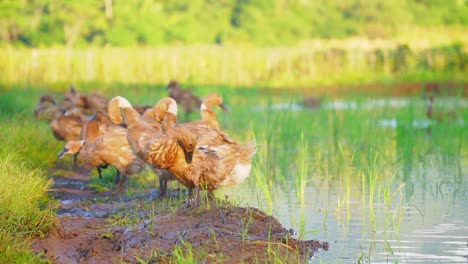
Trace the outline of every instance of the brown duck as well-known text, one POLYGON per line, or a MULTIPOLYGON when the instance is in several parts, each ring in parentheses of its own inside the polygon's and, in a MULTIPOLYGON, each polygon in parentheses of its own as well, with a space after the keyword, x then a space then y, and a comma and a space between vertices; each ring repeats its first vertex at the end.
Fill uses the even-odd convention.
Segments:
MULTIPOLYGON (((199 193, 200 189, 210 191, 210 193, 217 188, 238 184, 248 177, 251 169, 251 160, 256 151, 256 146, 255 141, 245 144, 240 144, 219 129, 213 128, 201 122, 197 124, 190 123, 173 125, 170 127, 165 127, 165 132, 163 136, 156 138, 149 144, 145 153, 145 160, 157 168, 168 170, 182 183, 189 188, 189 195, 194 189, 196 192, 194 200, 196 206, 199 202, 199 193)), ((172 110, 168 112, 171 120, 176 121, 174 116, 177 112, 172 110)), ((168 110, 176 108, 176 102, 169 104, 168 110)), ((192 199, 189 197, 188 203, 191 204, 192 199)), ((156 116, 161 116, 161 113, 157 113, 156 116)))
POLYGON ((61 107, 57 105, 55 99, 50 95, 45 95, 40 97, 39 102, 35 108, 34 112, 36 119, 41 120, 45 120, 49 122, 61 116, 65 113, 65 110, 61 108, 61 107))
POLYGON ((54 135, 58 140, 62 140, 66 141, 75 140, 79 139, 81 129, 86 121, 87 117, 73 111, 66 111, 55 103, 55 101, 52 96, 47 95, 41 97, 38 104, 35 109, 35 115, 38 119, 42 119, 48 121, 54 135))
POLYGON ((433 108, 434 100, 434 95, 431 94, 428 96, 429 100, 429 104, 426 113, 427 118, 431 120, 435 120, 440 122, 446 120, 452 120, 452 121, 457 119, 457 115, 455 111, 453 110, 445 111, 437 111, 435 112, 433 108))
POLYGON ((189 114, 194 112, 198 110, 199 109, 202 102, 200 98, 192 93, 192 92, 188 90, 182 89, 177 81, 173 80, 168 83, 167 88, 169 92, 169 97, 173 98, 176 102, 182 106, 185 112, 185 119, 188 120, 189 116, 189 114))
MULTIPOLYGON (((154 119, 150 122, 152 114, 141 116, 131 105, 126 98, 118 96, 111 99, 109 103, 109 108, 108 110, 110 118, 114 124, 121 124, 125 121, 128 130, 127 137, 132 149, 137 156, 143 159, 146 148, 149 142, 156 138, 161 136, 163 132, 162 130, 162 126, 159 122, 155 122, 154 119)), ((172 174, 164 170, 153 168, 156 174, 158 174, 160 183, 159 190, 159 195, 164 196, 167 190, 167 181, 175 179, 172 174)), ((154 108, 158 108, 157 104, 154 108)))
POLYGON ((77 91, 75 87, 72 84, 69 91, 65 93, 64 98, 64 102, 63 107, 67 110, 75 109, 79 109, 82 113, 88 115, 92 115, 99 110, 103 111, 107 111, 107 106, 109 99, 100 94, 101 93, 94 92, 88 95, 83 95, 77 91))
POLYGON ((86 140, 78 140, 68 141, 63 149, 59 154, 59 157, 63 157, 66 154, 75 154, 79 152, 84 162, 98 168, 102 166, 109 165, 115 166, 120 177, 119 183, 115 192, 121 192, 123 188, 123 185, 126 180, 126 177, 140 172, 144 169, 146 165, 144 161, 137 157, 132 150, 127 139, 127 132, 124 128, 120 129, 109 130, 105 133, 101 133, 99 130, 99 123, 95 120, 90 120, 84 129, 84 132, 87 136, 86 140))
MULTIPOLYGON (((103 135, 107 133, 126 133, 126 129, 119 125, 113 124, 108 115, 104 112, 99 110, 84 125, 82 130, 80 139, 89 140, 98 136, 99 135, 103 135), (98 133, 92 129, 88 129, 88 124, 92 121, 97 122, 98 126, 98 133), (90 132, 95 134, 89 135, 90 132)), ((108 167, 108 164, 104 164, 97 167, 98 175, 101 180, 102 178, 102 170, 108 167)), ((115 181, 116 183, 120 182, 120 176, 118 172, 115 181)))
MULTIPOLYGON (((194 126, 205 125, 212 128, 220 129, 216 114, 213 110, 213 106, 218 106, 224 110, 224 111, 229 112, 229 110, 223 102, 222 98, 219 94, 213 93, 205 97, 203 102, 200 107, 201 116, 201 120, 186 123, 183 125, 190 126, 194 126)), ((177 105, 176 101, 169 97, 160 100, 153 110, 154 110, 154 118, 163 125, 163 129, 173 126, 177 123, 177 105)))
MULTIPOLYGON (((81 130, 87 118, 79 113, 73 112, 67 112, 61 107, 57 105, 53 97, 49 95, 46 95, 41 97, 38 104, 35 109, 35 115, 37 119, 42 119, 48 121, 52 131, 55 138, 63 141, 78 140, 80 137, 81 130)), ((76 168, 77 162, 77 155, 74 155, 73 164, 76 168)))

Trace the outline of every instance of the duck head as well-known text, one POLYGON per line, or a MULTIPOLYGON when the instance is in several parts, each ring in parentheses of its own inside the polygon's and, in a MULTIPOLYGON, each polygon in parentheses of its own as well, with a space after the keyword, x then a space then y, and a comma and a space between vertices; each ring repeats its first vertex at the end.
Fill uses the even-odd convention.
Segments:
POLYGON ((179 83, 177 81, 173 80, 171 80, 167 86, 166 88, 169 90, 173 89, 174 88, 179 88, 179 83))
POLYGON ((35 108, 34 112, 36 119, 45 119, 50 121, 51 120, 57 118, 63 114, 65 110, 59 109, 61 108, 56 105, 55 99, 50 95, 43 95, 45 96, 41 96, 38 104, 35 108))
POLYGON ((192 133, 182 133, 178 136, 177 141, 178 145, 183 149, 186 163, 189 164, 192 162, 193 157, 193 153, 195 149, 196 145, 197 137, 192 133))
POLYGON ((120 96, 116 96, 109 101, 108 106, 108 114, 111 121, 115 124, 121 124, 123 121, 122 112, 121 114, 121 109, 125 108, 132 107, 129 101, 125 98, 120 96))
POLYGON ((63 107, 68 110, 78 107, 78 108, 82 108, 86 107, 86 97, 80 94, 75 88, 72 83, 69 91, 65 93, 63 107))
POLYGON ((173 115, 177 116, 178 111, 177 107, 177 103, 174 99, 169 97, 165 97, 158 101, 153 108, 154 117, 155 117, 157 121, 161 122, 166 114, 169 113, 173 114, 173 115))
POLYGON ((177 103, 174 99, 169 97, 164 97, 166 98, 163 98, 157 102, 153 109, 153 113, 154 117, 157 122, 163 123, 163 125, 166 129, 176 124, 177 122, 177 116, 178 112, 177 103))
POLYGON ((79 152, 84 143, 84 140, 77 140, 73 141, 68 141, 65 146, 58 155, 58 158, 62 158, 64 155, 69 154, 75 154, 79 152))
POLYGON ((218 106, 224 110, 226 112, 230 112, 230 111, 224 103, 221 96, 220 95, 216 93, 212 93, 207 96, 206 97, 203 102, 200 108, 201 111, 206 110, 211 110, 211 107, 214 106, 218 106))

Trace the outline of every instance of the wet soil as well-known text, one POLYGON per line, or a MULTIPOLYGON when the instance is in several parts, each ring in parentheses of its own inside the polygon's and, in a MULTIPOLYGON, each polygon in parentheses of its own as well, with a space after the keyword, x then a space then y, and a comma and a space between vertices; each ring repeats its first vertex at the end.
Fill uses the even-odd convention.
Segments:
POLYGON ((44 237, 35 239, 32 244, 32 249, 54 263, 142 263, 153 263, 186 262, 189 255, 198 262, 211 263, 248 263, 255 262, 268 263, 279 261, 290 263, 305 263, 321 249, 328 250, 328 243, 313 240, 305 241, 294 238, 294 231, 283 227, 276 219, 255 208, 246 208, 234 206, 226 201, 210 201, 204 200, 199 208, 189 208, 184 204, 184 190, 173 190, 169 192, 168 197, 155 199, 154 192, 145 191, 135 192, 131 195, 116 195, 97 193, 90 188, 87 173, 68 172, 59 176, 53 174, 54 186, 50 191, 52 196, 60 202, 56 227, 44 237))

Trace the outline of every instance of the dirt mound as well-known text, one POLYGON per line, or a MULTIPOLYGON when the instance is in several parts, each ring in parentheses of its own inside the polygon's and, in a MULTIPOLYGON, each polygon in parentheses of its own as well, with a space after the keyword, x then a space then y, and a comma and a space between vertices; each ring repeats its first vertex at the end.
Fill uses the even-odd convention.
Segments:
MULTIPOLYGON (((44 238, 37 238, 31 246, 34 251, 42 254, 54 263, 136 263, 140 261, 151 263, 185 262, 190 259, 201 260, 208 263, 271 262, 279 260, 290 263, 305 262, 320 249, 328 250, 328 243, 315 241, 303 241, 292 238, 293 230, 287 230, 274 218, 255 208, 247 208, 237 207, 220 201, 203 204, 200 208, 188 208, 181 202, 171 203, 171 199, 149 201, 140 194, 137 198, 95 197, 85 188, 86 184, 71 184, 62 178, 58 178, 53 189, 55 197, 62 200, 57 227, 44 238), (76 192, 70 191, 72 186, 76 186, 85 193, 78 200, 76 192), (62 184, 68 184, 66 191, 62 192, 62 184)), ((93 194, 98 197, 103 194, 93 194)))

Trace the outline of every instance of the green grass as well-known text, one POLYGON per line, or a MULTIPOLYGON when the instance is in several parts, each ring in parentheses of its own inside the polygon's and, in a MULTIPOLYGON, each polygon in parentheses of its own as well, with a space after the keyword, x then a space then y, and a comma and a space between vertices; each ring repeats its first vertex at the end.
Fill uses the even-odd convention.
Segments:
POLYGON ((24 241, 23 237, 12 236, 11 234, 7 234, 0 231, 0 263, 34 263, 38 264, 45 263, 51 263, 43 259, 39 256, 31 252, 28 247, 28 243, 24 241))
POLYGON ((8 233, 22 235, 40 233, 52 226, 52 211, 48 209, 46 190, 50 187, 51 183, 41 171, 33 169, 15 155, 8 154, 2 151, 1 156, 0 169, 1 167, 0 178, 3 184, 0 188, 1 199, 2 201, 0 221, 2 225, 1 229, 8 233))
POLYGON ((2 183, 0 187, 0 259, 6 263, 23 263, 40 262, 37 257, 29 252, 27 246, 29 237, 43 235, 54 225, 55 216, 53 211, 54 203, 48 200, 46 193, 51 184, 42 171, 33 168, 25 162, 20 159, 18 154, 10 154, 2 150, 0 153, 0 180, 2 183))
POLYGON ((0 259, 6 263, 39 263, 44 262, 28 250, 29 237, 45 235, 54 224, 55 216, 53 211, 56 203, 47 197, 47 191, 51 186, 51 182, 47 177, 45 172, 53 163, 60 145, 53 138, 50 130, 47 125, 33 120, 33 106, 36 101, 34 95, 41 91, 7 91, 0 96, 0 120, 2 124, 0 135, 2 148, 0 152, 0 180, 2 184, 0 188, 0 245, 0 259))

